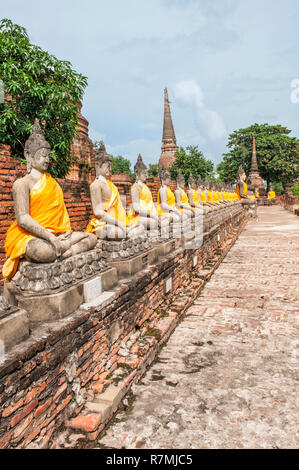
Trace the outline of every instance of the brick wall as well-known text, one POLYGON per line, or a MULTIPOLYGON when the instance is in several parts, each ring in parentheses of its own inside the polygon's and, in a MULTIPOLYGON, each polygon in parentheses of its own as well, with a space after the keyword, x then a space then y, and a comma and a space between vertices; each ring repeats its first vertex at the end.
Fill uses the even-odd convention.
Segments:
POLYGON ((280 204, 286 209, 293 212, 297 215, 299 215, 299 197, 294 196, 289 192, 284 194, 279 197, 279 204, 280 204))
POLYGON ((204 243, 199 250, 185 250, 181 248, 160 259, 158 263, 122 282, 115 288, 113 297, 99 305, 84 310, 80 309, 70 316, 59 321, 42 325, 32 330, 29 339, 18 345, 8 354, 0 367, 0 448, 23 448, 33 443, 44 448, 56 448, 55 433, 57 429, 74 428, 85 433, 87 438, 95 440, 114 414, 115 407, 106 415, 86 411, 84 407, 87 395, 99 396, 112 383, 123 397, 133 384, 142 376, 147 366, 154 360, 159 349, 166 340, 227 252, 245 223, 244 213, 228 218, 204 236, 204 243), (166 280, 172 276, 172 289, 166 294, 164 290, 166 280), (193 267, 195 253, 197 257, 197 265, 193 267), (123 347, 129 351, 127 355, 122 354, 123 347), (116 375, 116 371, 122 371, 121 375, 116 375))

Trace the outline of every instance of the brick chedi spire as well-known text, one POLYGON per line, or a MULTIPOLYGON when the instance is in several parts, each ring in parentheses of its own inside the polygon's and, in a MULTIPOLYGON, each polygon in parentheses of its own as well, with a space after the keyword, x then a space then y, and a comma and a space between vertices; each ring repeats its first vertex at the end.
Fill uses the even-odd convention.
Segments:
POLYGON ((175 154, 178 148, 177 144, 171 116, 168 96, 167 87, 164 90, 164 114, 163 131, 161 153, 158 166, 161 168, 170 168, 170 167, 175 159, 175 154))
POLYGON ((263 181, 259 173, 259 172, 256 153, 256 148, 255 137, 253 137, 253 148, 250 172, 248 178, 248 189, 255 191, 255 189, 259 190, 263 188, 263 181))

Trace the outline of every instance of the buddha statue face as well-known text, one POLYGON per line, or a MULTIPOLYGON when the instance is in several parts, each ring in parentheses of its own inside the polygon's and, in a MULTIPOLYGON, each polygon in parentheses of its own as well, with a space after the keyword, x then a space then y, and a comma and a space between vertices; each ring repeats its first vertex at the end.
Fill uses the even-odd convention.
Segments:
POLYGON ((140 181, 143 183, 145 182, 148 176, 148 172, 147 168, 142 159, 141 155, 139 153, 137 160, 137 161, 134 167, 134 171, 136 179, 136 181, 140 181))
POLYGON ((109 158, 97 159, 96 157, 95 162, 96 176, 102 176, 109 179, 111 177, 112 173, 112 160, 109 158))
POLYGON ((42 173, 46 172, 48 168, 50 160, 50 149, 48 148, 42 148, 38 150, 37 150, 34 155, 30 155, 32 154, 25 152, 25 156, 27 161, 27 166, 29 171, 33 168, 41 172, 42 173))
POLYGON ((171 180, 170 174, 168 170, 163 169, 161 170, 160 171, 160 177, 162 185, 169 185, 171 180))
POLYGON ((188 180, 188 184, 189 188, 196 190, 197 188, 196 182, 195 181, 191 173, 188 180))
POLYGON ((237 176, 237 180, 242 182, 244 183, 246 179, 246 175, 245 171, 242 166, 241 164, 238 170, 237 176))
POLYGON ((185 184, 185 179, 181 171, 179 171, 177 177, 176 181, 177 183, 177 187, 179 187, 183 188, 185 184))
POLYGON ((27 163, 27 169, 28 173, 34 168, 42 173, 46 171, 48 168, 50 160, 50 146, 44 137, 38 120, 36 118, 33 126, 32 133, 26 142, 24 148, 24 155, 26 159, 27 163))

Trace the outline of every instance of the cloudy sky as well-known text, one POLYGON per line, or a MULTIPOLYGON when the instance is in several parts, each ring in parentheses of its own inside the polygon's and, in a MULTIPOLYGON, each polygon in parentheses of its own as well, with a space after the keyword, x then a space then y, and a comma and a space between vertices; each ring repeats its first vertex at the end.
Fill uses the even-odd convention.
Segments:
POLYGON ((299 0, 109 0, 53 0, 46 2, 31 0, 0 0, 0 17, 7 17, 26 28, 31 40, 60 59, 69 60, 75 69, 88 77, 88 84, 83 103, 83 114, 89 120, 90 137, 94 140, 104 139, 108 150, 115 155, 122 154, 134 163, 139 152, 147 163, 157 163, 160 155, 163 117, 163 89, 167 86, 171 103, 171 109, 178 145, 198 145, 207 157, 218 163, 226 149, 228 134, 236 129, 256 123, 282 124, 293 130, 292 135, 299 138, 299 65, 298 57, 299 35, 299 0))

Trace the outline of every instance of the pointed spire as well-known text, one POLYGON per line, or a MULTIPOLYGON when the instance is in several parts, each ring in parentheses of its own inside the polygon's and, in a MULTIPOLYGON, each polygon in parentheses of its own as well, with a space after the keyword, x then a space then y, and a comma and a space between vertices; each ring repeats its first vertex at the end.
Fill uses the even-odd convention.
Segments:
POLYGON ((253 148, 252 155, 250 172, 249 173, 247 182, 248 186, 248 189, 254 191, 258 188, 259 189, 263 188, 263 182, 261 177, 259 173, 258 162, 257 164, 256 146, 255 135, 253 138, 253 148))
POLYGON ((165 143, 169 143, 169 141, 174 142, 172 143, 176 144, 176 139, 172 121, 169 103, 167 87, 164 90, 164 116, 163 129, 163 133, 162 142, 165 143))
POLYGON ((163 126, 162 145, 161 150, 162 150, 159 162, 159 167, 164 167, 169 168, 172 164, 175 159, 175 154, 178 148, 176 143, 176 139, 173 125, 171 115, 167 87, 164 90, 164 115, 163 126))

